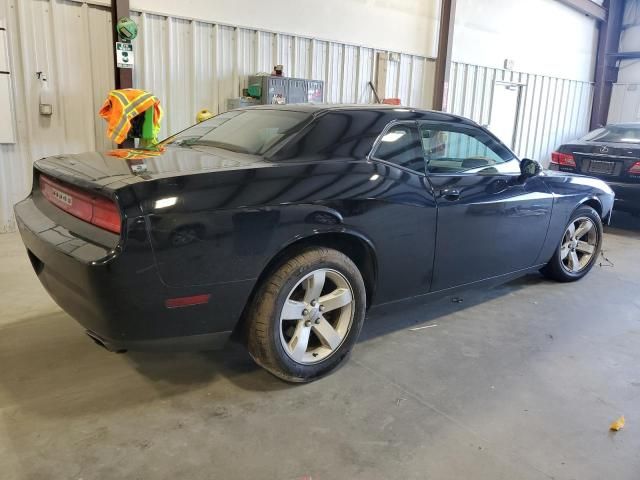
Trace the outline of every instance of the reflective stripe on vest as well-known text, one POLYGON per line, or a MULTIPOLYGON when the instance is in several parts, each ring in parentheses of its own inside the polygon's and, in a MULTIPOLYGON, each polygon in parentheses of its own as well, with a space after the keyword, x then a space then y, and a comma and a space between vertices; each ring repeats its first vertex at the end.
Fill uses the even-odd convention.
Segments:
POLYGON ((125 96, 120 93, 122 92, 113 91, 112 93, 122 104, 124 109, 119 122, 114 129, 113 134, 114 138, 118 138, 126 124, 128 123, 130 115, 135 112, 137 107, 154 96, 150 93, 145 93, 130 101, 125 96))

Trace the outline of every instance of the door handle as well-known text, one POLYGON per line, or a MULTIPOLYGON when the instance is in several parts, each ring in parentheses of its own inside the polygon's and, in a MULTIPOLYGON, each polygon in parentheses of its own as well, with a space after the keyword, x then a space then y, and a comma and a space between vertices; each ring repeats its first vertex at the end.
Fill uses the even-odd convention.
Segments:
POLYGON ((446 200, 451 201, 455 201, 459 199, 460 197, 460 191, 456 189, 451 189, 447 188, 440 191, 440 197, 444 198, 446 200))

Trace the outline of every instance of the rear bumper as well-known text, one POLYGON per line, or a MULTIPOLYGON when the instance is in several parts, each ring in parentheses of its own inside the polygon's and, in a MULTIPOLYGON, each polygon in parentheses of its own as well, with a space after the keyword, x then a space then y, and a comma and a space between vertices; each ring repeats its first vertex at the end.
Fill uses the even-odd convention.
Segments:
POLYGON ((93 243, 64 227, 40 209, 39 199, 31 196, 14 207, 19 230, 35 271, 43 286, 58 305, 82 325, 93 337, 110 350, 192 350, 216 348, 224 344, 241 315, 255 281, 245 281, 186 288, 167 287, 159 277, 148 240, 144 223, 133 220, 127 225, 126 242, 115 246, 93 243), (165 302, 169 299, 204 294, 210 295, 208 303, 179 308, 167 308, 165 302))
POLYGON ((607 182, 608 184, 615 193, 615 201, 614 208, 620 210, 632 212, 640 212, 640 184, 623 183, 615 182, 607 182))
POLYGON ((223 348, 231 336, 232 332, 228 331, 206 334, 158 339, 131 341, 123 341, 103 338, 94 332, 87 330, 87 336, 93 340, 96 344, 111 352, 118 353, 122 353, 128 351, 172 351, 170 352, 182 351, 215 350, 223 348))

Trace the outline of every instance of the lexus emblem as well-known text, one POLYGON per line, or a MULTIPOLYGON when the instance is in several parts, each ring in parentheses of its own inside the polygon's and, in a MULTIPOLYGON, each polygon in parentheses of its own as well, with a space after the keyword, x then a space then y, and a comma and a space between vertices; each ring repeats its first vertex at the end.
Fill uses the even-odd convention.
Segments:
POLYGON ((609 149, 607 146, 602 146, 600 150, 600 153, 608 153, 609 149))

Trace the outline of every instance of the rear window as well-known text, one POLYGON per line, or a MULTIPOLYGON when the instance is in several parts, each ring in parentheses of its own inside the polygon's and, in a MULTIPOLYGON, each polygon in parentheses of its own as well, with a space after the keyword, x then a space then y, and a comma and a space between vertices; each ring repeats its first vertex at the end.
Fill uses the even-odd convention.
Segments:
POLYGON ((636 127, 620 125, 612 125, 592 131, 583 138, 584 141, 619 143, 640 143, 640 125, 636 127))
POLYGON ((285 138, 299 129, 309 117, 308 113, 284 110, 241 110, 227 112, 193 126, 175 135, 162 143, 168 144, 189 146, 196 145, 215 147, 246 154, 261 155, 285 138))

